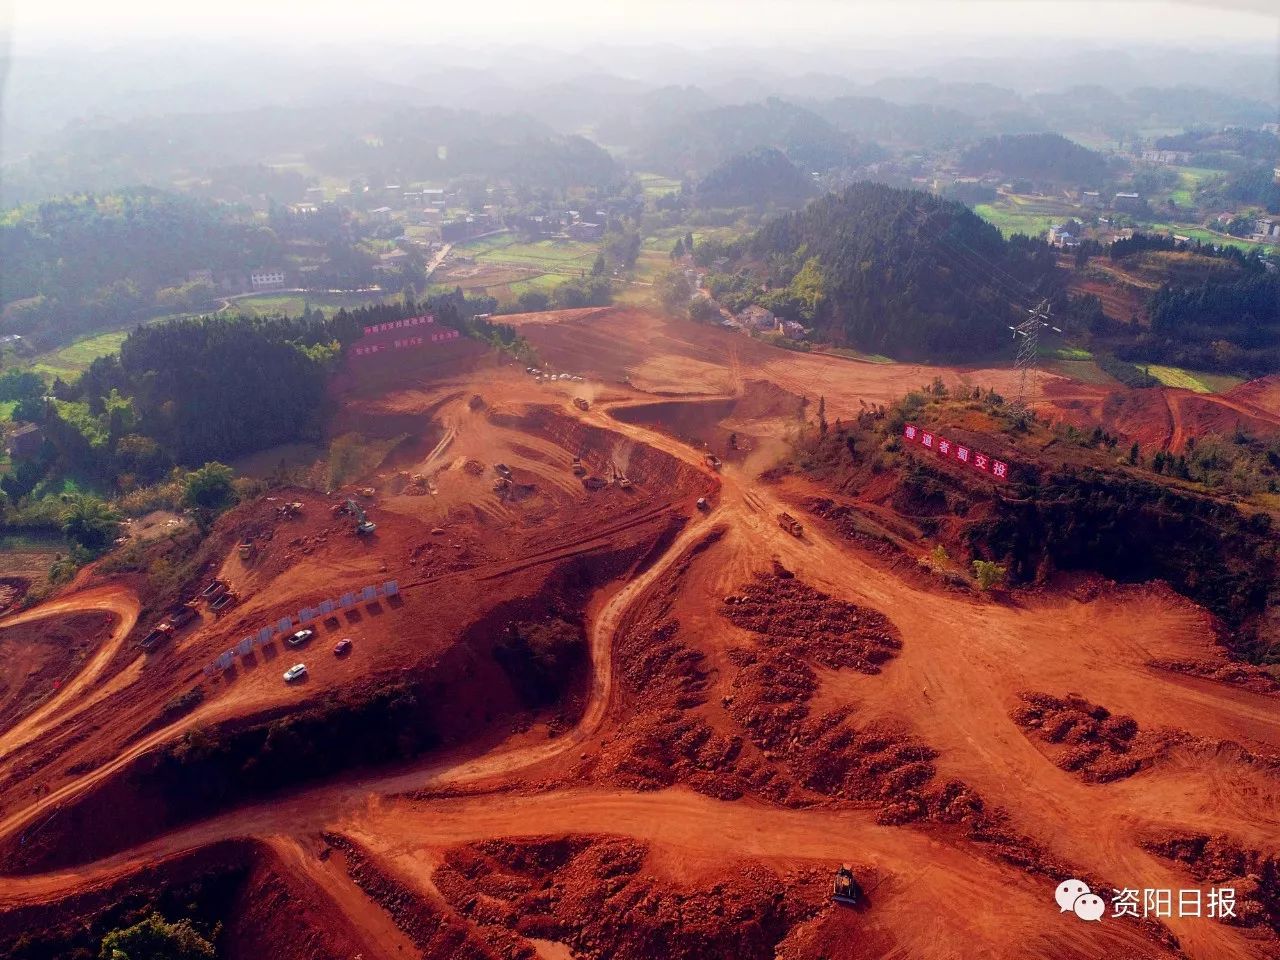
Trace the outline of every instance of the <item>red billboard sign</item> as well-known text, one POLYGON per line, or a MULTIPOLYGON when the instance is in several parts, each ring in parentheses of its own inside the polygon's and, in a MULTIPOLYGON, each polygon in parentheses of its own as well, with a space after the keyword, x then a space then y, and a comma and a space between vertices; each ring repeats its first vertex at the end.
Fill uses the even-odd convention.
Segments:
POLYGON ((926 430, 909 423, 904 426, 903 435, 904 439, 913 443, 917 443, 942 457, 971 467, 997 479, 1008 481, 1009 464, 967 446, 944 437, 931 430, 926 430))

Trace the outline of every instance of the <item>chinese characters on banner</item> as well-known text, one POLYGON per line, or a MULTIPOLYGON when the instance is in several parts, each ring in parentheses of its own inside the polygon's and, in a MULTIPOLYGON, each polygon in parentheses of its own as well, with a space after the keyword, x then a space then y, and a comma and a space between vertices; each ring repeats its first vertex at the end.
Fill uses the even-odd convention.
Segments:
POLYGON ((428 343, 437 343, 460 339, 460 331, 445 329, 429 334, 421 328, 435 324, 434 315, 425 315, 364 327, 364 338, 352 347, 352 355, 361 357, 379 354, 392 350, 420 347, 428 343), (415 331, 412 335, 401 334, 401 331, 415 331))
POLYGON ((434 324, 434 315, 423 315, 402 320, 367 326, 363 330, 365 336, 369 336, 399 329, 424 325, 434 324))
POLYGON ((917 443, 941 456, 971 467, 999 480, 1008 480, 1008 464, 930 431, 909 423, 904 426, 903 434, 904 440, 917 443))
POLYGON ((391 340, 386 342, 364 346, 358 344, 354 346, 353 353, 357 356, 365 356, 385 352, 389 350, 420 346, 428 342, 441 342, 458 339, 460 335, 456 329, 433 334, 428 337, 417 336, 391 340))

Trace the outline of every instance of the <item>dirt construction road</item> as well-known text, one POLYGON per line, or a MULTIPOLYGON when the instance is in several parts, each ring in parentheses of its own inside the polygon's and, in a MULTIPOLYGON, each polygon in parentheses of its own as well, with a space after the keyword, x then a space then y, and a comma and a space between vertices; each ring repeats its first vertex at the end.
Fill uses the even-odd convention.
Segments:
MULTIPOLYGON (((1207 615, 1162 589, 1132 588, 1090 598, 1048 593, 1003 603, 916 586, 810 523, 801 539, 780 530, 776 513, 795 508, 740 467, 726 466, 712 510, 693 516, 641 575, 598 596, 589 609, 590 695, 577 727, 558 737, 312 789, 218 815, 89 865, 0 881, 0 911, 53 900, 128 877, 142 867, 225 838, 259 837, 345 917, 373 957, 419 955, 412 939, 337 866, 317 854, 321 832, 344 834, 425 896, 434 895, 431 874, 449 848, 489 838, 616 834, 647 842, 650 871, 679 880, 749 859, 795 869, 851 861, 878 878, 866 912, 847 922, 894 943, 890 956, 907 958, 1179 956, 1137 925, 1116 921, 1087 924, 1053 906, 1053 879, 1024 872, 939 828, 880 824, 873 807, 786 808, 748 799, 723 802, 679 786, 648 793, 571 784, 562 777, 567 761, 597 747, 610 730, 617 672, 614 645, 650 593, 715 528, 723 533, 715 561, 697 582, 707 608, 775 558, 805 582, 831 595, 884 612, 902 636, 902 650, 879 675, 826 671, 819 694, 825 702, 854 704, 859 718, 896 720, 938 751, 938 772, 965 781, 1007 816, 1011 827, 1063 860, 1116 887, 1181 888, 1195 881, 1142 846, 1144 836, 1168 832, 1222 833, 1265 850, 1280 832, 1280 779, 1253 756, 1280 753, 1280 714, 1274 698, 1162 672, 1147 665, 1155 658, 1214 655, 1207 615), (1088 784, 1057 766, 1009 717, 1020 692, 1080 695, 1134 718, 1143 729, 1171 728, 1186 734, 1162 765, 1116 784, 1088 784)), ((0 736, 0 751, 11 750, 93 704, 109 686, 137 682, 129 668, 94 686, 137 616, 136 599, 107 589, 69 597, 22 616, 40 617, 93 607, 119 616, 120 627, 65 690, 0 736)), ((1163 920, 1188 958, 1263 958, 1272 947, 1242 929, 1201 918, 1163 920)), ((663 432, 616 419, 610 409, 631 400, 595 403, 588 412, 564 411, 587 425, 669 455, 710 477, 702 451, 663 432)), ((2 825, 11 838, 35 813, 17 810, 2 825)), ((67 783, 60 798, 68 801, 93 781, 67 783)), ((708 651, 729 641, 707 634, 708 651)))

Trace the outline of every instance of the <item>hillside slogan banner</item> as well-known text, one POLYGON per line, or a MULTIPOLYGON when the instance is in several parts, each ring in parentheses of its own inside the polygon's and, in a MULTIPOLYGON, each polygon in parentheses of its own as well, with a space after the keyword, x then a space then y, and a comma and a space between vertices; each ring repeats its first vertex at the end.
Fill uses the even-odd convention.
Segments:
POLYGON ((1007 481, 1009 468, 1007 463, 994 458, 984 452, 976 450, 913 424, 909 423, 904 426, 903 436, 906 441, 916 443, 942 457, 970 467, 1002 481, 1007 481))

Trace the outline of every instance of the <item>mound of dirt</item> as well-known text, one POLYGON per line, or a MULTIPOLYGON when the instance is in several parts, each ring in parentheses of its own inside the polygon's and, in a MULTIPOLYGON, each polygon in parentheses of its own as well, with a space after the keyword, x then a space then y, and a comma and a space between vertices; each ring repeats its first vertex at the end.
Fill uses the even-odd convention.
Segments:
POLYGON ((685 960, 709 957, 773 960, 777 946, 795 925, 815 915, 814 897, 800 895, 771 870, 751 861, 736 865, 734 872, 706 888, 688 889, 656 878, 644 868, 648 851, 646 845, 622 838, 581 836, 522 840, 494 839, 452 849, 433 880, 450 905, 485 930, 515 930, 524 936, 567 944, 577 957, 641 960, 657 957, 685 960))
POLYGON ((496 932, 492 936, 481 939, 465 922, 452 915, 445 905, 411 890, 378 866, 359 845, 341 835, 325 833, 324 840, 343 854, 350 877, 370 899, 386 910, 397 927, 431 960, 499 960, 532 960, 536 955, 529 945, 512 936, 496 932))
POLYGON ((1149 662, 1150 666, 1157 668, 1239 687, 1261 695, 1280 696, 1280 678, 1263 667, 1242 663, 1201 660, 1156 659, 1149 662))
POLYGON ((1170 733, 1152 735, 1141 732, 1135 720, 1127 715, 1112 715, 1107 709, 1075 696, 1060 698, 1037 692, 1027 692, 1019 695, 1023 703, 1010 714, 1015 723, 1048 747, 1055 763, 1062 769, 1075 773, 1086 782, 1103 783, 1126 778, 1151 765, 1180 736, 1170 733))
POLYGON ((1168 834, 1143 840, 1142 846, 1156 855, 1182 863, 1196 880, 1214 887, 1234 889, 1236 902, 1235 917, 1223 921, 1247 927, 1265 928, 1275 941, 1280 941, 1280 854, 1249 849, 1227 836, 1202 834, 1168 834))
POLYGON ((758 634, 763 644, 771 649, 784 649, 792 655, 831 669, 848 668, 869 674, 878 673, 882 664, 893 658, 902 645, 896 629, 881 613, 844 601, 837 600, 809 586, 783 570, 761 575, 738 595, 725 598, 720 612, 735 625, 758 634))

